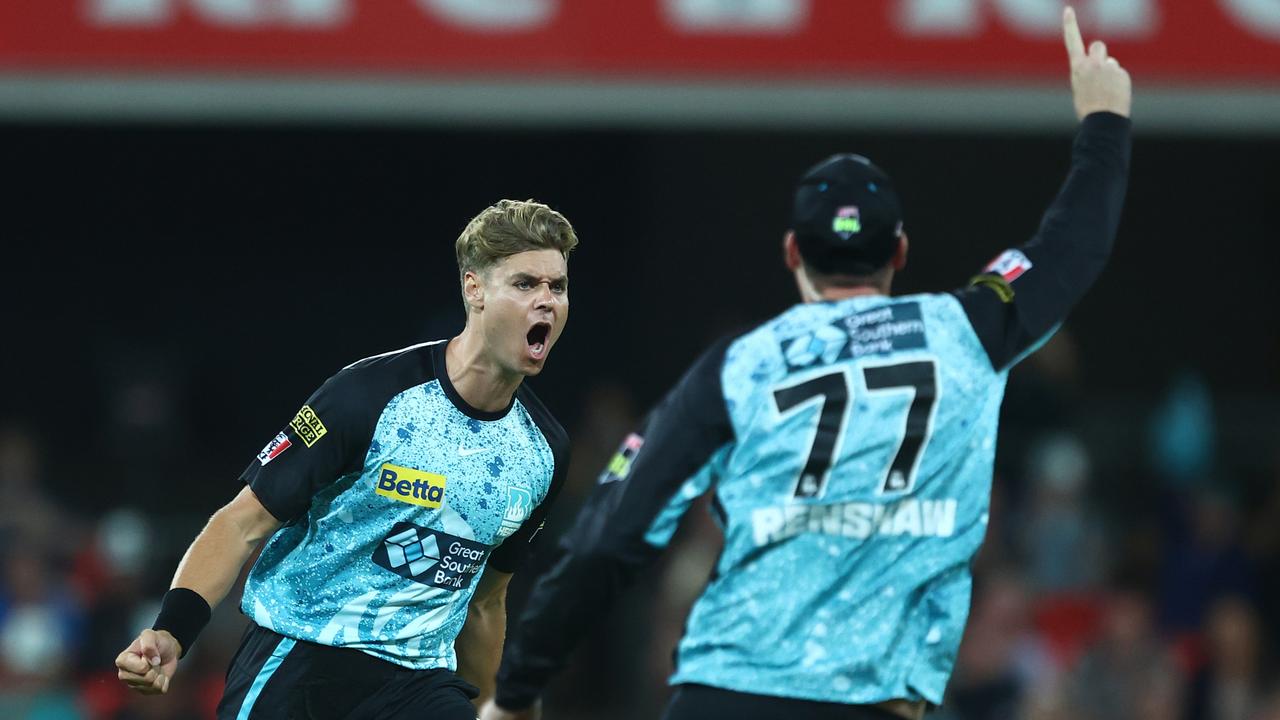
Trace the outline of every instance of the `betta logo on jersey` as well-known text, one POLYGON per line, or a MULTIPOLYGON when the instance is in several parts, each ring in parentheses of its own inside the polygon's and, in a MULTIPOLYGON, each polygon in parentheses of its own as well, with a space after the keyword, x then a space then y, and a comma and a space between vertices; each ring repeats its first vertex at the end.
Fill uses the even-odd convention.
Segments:
POLYGON ((291 422, 290 426, 304 443, 309 448, 328 432, 326 427, 312 408, 308 405, 304 405, 291 422))
POLYGON ((643 437, 632 432, 625 439, 622 445, 606 467, 604 472, 599 479, 600 484, 625 480, 629 474, 635 458, 645 442, 643 437))
POLYGON ((415 582, 453 591, 468 588, 472 580, 482 570, 490 549, 487 545, 439 531, 399 521, 376 548, 371 559, 377 565, 415 582))
POLYGON ((279 432, 271 442, 266 445, 258 455, 257 459, 263 467, 291 447, 292 443, 284 432, 279 432))
POLYGON ((1033 267, 1032 263, 1024 253, 1016 249, 1011 249, 1006 251, 992 261, 982 272, 999 275, 1007 282, 1011 283, 1033 267))
POLYGON ((838 208, 832 224, 832 230, 844 240, 849 240, 854 234, 858 234, 861 230, 860 213, 858 207, 854 206, 845 206, 838 208))
POLYGON ((376 489, 377 494, 392 499, 429 508, 441 508, 446 485, 446 476, 424 472, 414 469, 386 463, 380 469, 376 489))

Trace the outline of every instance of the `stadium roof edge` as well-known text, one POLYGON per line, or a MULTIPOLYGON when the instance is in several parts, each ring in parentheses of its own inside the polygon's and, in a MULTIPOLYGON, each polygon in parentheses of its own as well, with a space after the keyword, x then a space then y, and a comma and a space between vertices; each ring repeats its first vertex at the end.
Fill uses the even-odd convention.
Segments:
MULTIPOLYGON (((0 72, 0 121, 34 122, 215 123, 423 125, 527 129, 584 128, 613 129, 871 129, 952 132, 983 131, 1052 132, 1069 130, 1074 124, 1068 89, 1044 85, 927 83, 811 83, 674 82, 642 80, 468 78, 317 76, 43 74, 0 72)), ((1135 90, 1135 113, 1140 131, 1185 134, 1280 135, 1280 87, 1143 86, 1135 90)))

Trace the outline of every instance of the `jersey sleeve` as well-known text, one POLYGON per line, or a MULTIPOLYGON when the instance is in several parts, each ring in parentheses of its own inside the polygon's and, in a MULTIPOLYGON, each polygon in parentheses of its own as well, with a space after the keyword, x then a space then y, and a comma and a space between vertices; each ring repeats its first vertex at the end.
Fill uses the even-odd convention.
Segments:
POLYGON ((342 476, 359 469, 366 454, 380 408, 372 408, 359 371, 344 370, 331 378, 312 394, 293 418, 262 450, 241 476, 241 480, 249 485, 264 507, 278 520, 288 523, 304 515, 316 493, 342 476))
POLYGON ((728 339, 715 345, 688 370, 681 380, 649 414, 638 431, 628 436, 619 452, 608 465, 570 530, 560 539, 551 569, 537 581, 508 641, 498 675, 497 703, 512 710, 530 705, 553 674, 562 666, 581 636, 603 616, 634 575, 657 555, 670 537, 671 508, 688 508, 678 500, 682 488, 734 438, 720 380, 728 339))
POLYGON ((1116 114, 1102 112, 1090 114, 1082 122, 1074 143, 1070 171, 1055 200, 1044 214, 1037 233, 1021 247, 1005 251, 956 294, 995 369, 1005 370, 1033 351, 1052 334, 1100 274, 1110 256, 1121 215, 1130 161, 1130 120, 1116 114))
POLYGON ((491 553, 488 563, 489 567, 504 573, 514 573, 522 566, 532 551, 534 543, 545 523, 548 514, 565 481, 569 462, 569 445, 567 437, 557 424, 554 431, 543 430, 553 451, 554 469, 548 491, 543 500, 517 530, 509 536, 491 553))

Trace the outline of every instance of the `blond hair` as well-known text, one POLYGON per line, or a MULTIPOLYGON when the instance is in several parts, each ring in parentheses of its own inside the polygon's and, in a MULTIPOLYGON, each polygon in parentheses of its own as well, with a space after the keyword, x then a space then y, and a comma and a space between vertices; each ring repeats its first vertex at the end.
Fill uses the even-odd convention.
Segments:
POLYGON ((533 200, 519 201, 504 199, 485 209, 469 222, 457 239, 455 247, 460 279, 468 272, 483 273, 504 258, 527 251, 550 249, 559 251, 566 259, 579 242, 576 233, 567 219, 560 213, 543 204, 533 200))

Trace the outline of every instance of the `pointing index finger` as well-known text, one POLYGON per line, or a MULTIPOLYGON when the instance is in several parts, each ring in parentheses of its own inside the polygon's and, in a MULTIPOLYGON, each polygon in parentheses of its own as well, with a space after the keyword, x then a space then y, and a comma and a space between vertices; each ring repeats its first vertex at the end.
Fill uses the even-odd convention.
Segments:
POLYGON ((1069 59, 1073 62, 1086 56, 1086 49, 1074 9, 1069 6, 1064 9, 1063 18, 1063 25, 1064 37, 1069 59))

